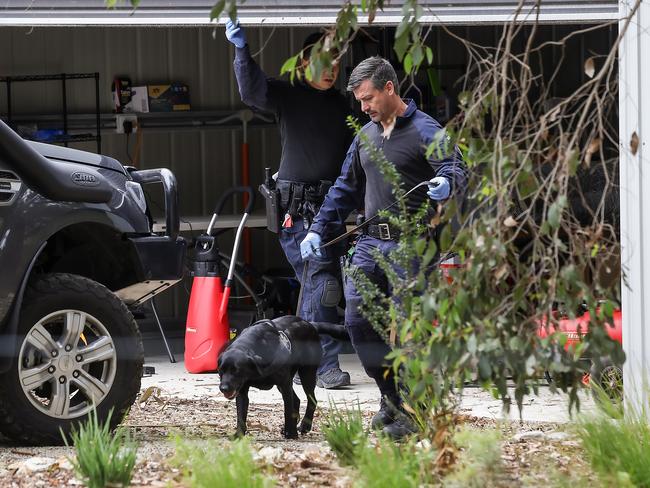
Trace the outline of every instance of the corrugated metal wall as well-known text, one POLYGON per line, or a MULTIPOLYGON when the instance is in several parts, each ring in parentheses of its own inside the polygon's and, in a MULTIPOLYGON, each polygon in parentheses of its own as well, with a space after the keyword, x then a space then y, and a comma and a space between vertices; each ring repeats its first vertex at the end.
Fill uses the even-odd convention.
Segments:
MULTIPOLYGON (((12 28, 0 28, 0 75, 49 74, 67 72, 100 72, 101 112, 111 113, 110 83, 115 75, 129 76, 134 85, 178 81, 189 84, 192 110, 236 110, 242 108, 232 69, 233 50, 223 37, 223 28, 109 28, 89 27, 67 28, 12 28)), ((142 133, 141 167, 170 167, 179 180, 181 215, 188 216, 209 214, 220 192, 240 181, 239 164, 242 129, 236 125, 230 127, 192 130, 154 130, 142 133)), ((247 34, 252 51, 264 70, 271 75, 277 74, 284 60, 300 48, 304 37, 312 29, 290 28, 247 28, 247 34)), ((573 48, 566 51, 563 59, 558 50, 543 61, 552 67, 562 60, 565 64, 564 85, 567 91, 584 80, 582 65, 586 57, 606 52, 612 43, 617 30, 615 26, 575 37, 573 48)), ((60 83, 46 82, 36 85, 14 84, 12 99, 14 112, 24 114, 54 114, 60 109, 61 97, 60 83)), ((276 126, 249 127, 251 178, 255 187, 261 181, 264 166, 277 167, 280 150, 276 126)), ((463 65, 467 62, 465 49, 440 28, 435 26, 429 38, 439 65, 463 65)), ((253 264, 261 269, 281 263, 283 259, 275 237, 262 229, 252 230, 254 246, 253 264)), ((382 28, 371 31, 378 43, 362 43, 348 54, 339 84, 343 90, 346 69, 367 56, 390 51, 390 33, 382 28)), ((68 93, 69 110, 74 113, 88 113, 94 111, 94 85, 85 80, 70 83, 68 93)), ((160 300, 161 315, 181 320, 185 313, 187 296, 182 286, 160 300)), ((478 27, 454 27, 454 32, 479 44, 496 45, 501 27, 478 27)), ((128 163, 125 136, 104 131, 102 152, 128 163)), ((453 68, 440 70, 441 83, 452 96, 462 88, 455 83, 463 72, 453 68)), ((540 38, 550 39, 574 30, 576 26, 543 26, 540 38)), ((0 84, 0 114, 6 113, 6 93, 0 84)), ((94 152, 94 142, 74 146, 94 152)), ((224 239, 223 248, 227 250, 231 243, 224 239)), ((559 89, 554 95, 563 96, 563 89, 559 89)))
MULTIPOLYGON (((242 108, 232 68, 233 50, 223 36, 223 29, 201 28, 4 28, 0 30, 0 75, 20 75, 83 72, 100 72, 101 111, 108 114, 113 110, 109 87, 115 75, 129 76, 134 85, 164 83, 176 80, 190 86, 191 105, 193 110, 236 110, 242 108)), ((143 132, 140 167, 171 167, 179 182, 181 216, 209 215, 221 191, 240 182, 240 146, 242 139, 241 125, 234 124, 228 127, 190 130, 157 129, 143 132)), ((305 32, 298 29, 248 29, 247 34, 254 52, 272 36, 268 46, 256 57, 261 66, 271 74, 279 72, 279 67, 294 49, 299 49, 305 32)), ((61 82, 12 83, 12 105, 14 114, 56 114, 61 108, 61 82)), ((256 187, 262 179, 262 168, 267 165, 277 167, 280 151, 276 126, 252 127, 248 129, 252 178, 256 187)), ((263 269, 270 263, 277 265, 282 256, 277 240, 263 229, 253 229, 252 233, 255 244, 253 264, 263 269)), ((89 113, 94 111, 95 90, 92 80, 68 81, 68 105, 70 113, 89 113)), ((174 293, 167 293, 158 300, 161 316, 183 317, 187 293, 179 287, 174 293)), ((103 130, 102 152, 128 164, 126 136, 103 130)), ((6 92, 0 83, 0 114, 6 114, 6 92)), ((96 151, 95 142, 74 144, 75 148, 96 151)), ((224 250, 228 250, 232 242, 226 234, 221 243, 224 250)), ((135 145, 133 136, 129 144, 131 154, 135 145)))

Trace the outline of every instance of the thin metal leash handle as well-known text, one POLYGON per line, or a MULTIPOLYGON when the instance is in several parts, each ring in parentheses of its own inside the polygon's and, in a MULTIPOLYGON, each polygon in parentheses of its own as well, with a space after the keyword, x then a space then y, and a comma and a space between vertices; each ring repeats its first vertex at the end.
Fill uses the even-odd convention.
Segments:
MULTIPOLYGON (((387 206, 380 210, 374 215, 345 233, 320 246, 317 250, 326 248, 339 242, 346 238, 365 226, 378 217, 381 212, 388 210, 397 204, 401 199, 397 199, 387 206)), ((417 189, 425 185, 430 185, 435 188, 440 184, 438 183, 432 183, 428 180, 424 180, 416 185, 404 194, 402 198, 405 198, 417 189)))
POLYGON ((300 290, 297 303, 296 311, 295 315, 300 317, 302 305, 303 295, 303 291, 305 286, 305 282, 307 278, 309 262, 310 261, 305 259, 303 269, 302 278, 300 282, 300 290))

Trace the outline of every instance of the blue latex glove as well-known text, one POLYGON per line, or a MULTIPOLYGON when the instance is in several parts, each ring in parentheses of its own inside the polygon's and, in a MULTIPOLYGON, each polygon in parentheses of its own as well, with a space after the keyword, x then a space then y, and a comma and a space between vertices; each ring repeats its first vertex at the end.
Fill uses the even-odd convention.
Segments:
POLYGON ((450 194, 451 189, 449 181, 446 177, 433 177, 429 182, 427 195, 433 200, 439 201, 440 200, 444 200, 448 198, 450 194))
POLYGON ((303 260, 310 260, 316 257, 322 258, 322 254, 319 248, 320 248, 322 241, 321 236, 313 232, 308 232, 305 238, 300 244, 300 248, 301 256, 303 260))
POLYGON ((233 22, 229 19, 226 23, 226 27, 225 34, 228 41, 232 43, 235 47, 239 48, 243 48, 247 43, 245 34, 243 28, 240 26, 239 21, 233 22))

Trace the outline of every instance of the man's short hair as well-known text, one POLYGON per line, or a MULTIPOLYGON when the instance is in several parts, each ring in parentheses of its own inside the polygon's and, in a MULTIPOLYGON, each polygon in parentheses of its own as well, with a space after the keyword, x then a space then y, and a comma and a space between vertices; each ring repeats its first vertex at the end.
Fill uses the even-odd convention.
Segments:
POLYGON ((353 91, 360 86, 362 82, 369 79, 375 88, 379 90, 383 89, 388 81, 391 81, 397 91, 398 84, 397 74, 389 61, 379 56, 374 56, 364 60, 355 67, 350 76, 347 87, 347 91, 353 91))

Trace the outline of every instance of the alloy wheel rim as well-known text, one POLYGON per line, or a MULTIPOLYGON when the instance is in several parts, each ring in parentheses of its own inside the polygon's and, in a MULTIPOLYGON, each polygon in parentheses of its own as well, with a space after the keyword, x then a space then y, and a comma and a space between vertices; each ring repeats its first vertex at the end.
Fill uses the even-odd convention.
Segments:
POLYGON ((95 316, 79 310, 67 309, 54 312, 40 319, 26 334, 19 352, 18 373, 21 388, 28 399, 42 414, 61 419, 72 419, 85 415, 95 406, 99 405, 109 393, 114 382, 117 363, 116 349, 112 338, 105 326, 95 316))

